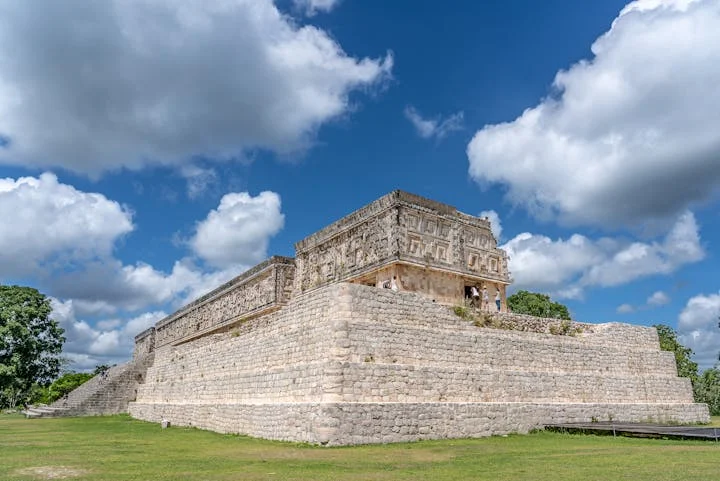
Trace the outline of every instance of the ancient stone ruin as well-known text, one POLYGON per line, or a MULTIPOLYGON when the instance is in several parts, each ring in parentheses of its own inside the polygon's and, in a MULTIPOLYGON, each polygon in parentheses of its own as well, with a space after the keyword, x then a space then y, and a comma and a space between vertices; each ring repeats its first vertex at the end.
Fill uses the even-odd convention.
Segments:
POLYGON ((621 324, 573 324, 507 313, 505 293, 510 281, 505 252, 498 248, 487 220, 460 213, 455 208, 396 190, 295 244, 296 258, 273 257, 172 314, 136 337, 134 359, 80 394, 71 393, 65 410, 93 414, 126 410, 135 418, 274 439, 338 445, 481 436, 527 431, 550 423, 604 421, 707 422, 709 418, 706 405, 694 404, 689 379, 679 378, 672 353, 660 351, 655 329, 621 324), (474 286, 489 300, 476 309, 466 307, 474 286), (114 401, 104 409, 102 399, 114 401))

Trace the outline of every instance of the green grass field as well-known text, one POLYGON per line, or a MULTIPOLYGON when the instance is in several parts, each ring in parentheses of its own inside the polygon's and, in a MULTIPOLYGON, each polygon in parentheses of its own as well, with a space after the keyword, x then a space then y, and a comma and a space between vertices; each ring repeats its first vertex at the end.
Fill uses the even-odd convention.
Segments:
MULTIPOLYGON (((720 445, 712 442, 654 440, 545 433, 467 440, 433 441, 403 444, 329 448, 267 441, 183 428, 160 429, 158 425, 134 420, 126 416, 27 420, 18 415, 0 415, 0 481, 51 479, 87 480, 195 480, 199 481, 254 480, 570 480, 720 480, 720 445)), ((720 426, 720 418, 713 421, 720 426)))

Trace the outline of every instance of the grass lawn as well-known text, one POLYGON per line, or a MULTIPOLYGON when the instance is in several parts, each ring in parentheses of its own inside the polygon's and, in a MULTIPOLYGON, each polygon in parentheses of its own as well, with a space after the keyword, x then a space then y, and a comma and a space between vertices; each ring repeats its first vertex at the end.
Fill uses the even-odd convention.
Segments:
POLYGON ((468 440, 430 441, 402 444, 331 448, 268 441, 183 428, 160 429, 159 425, 134 420, 126 416, 27 420, 18 415, 0 415, 0 481, 48 479, 90 480, 196 480, 200 481, 233 480, 551 480, 616 480, 651 481, 696 479, 707 480, 720 478, 720 445, 712 442, 654 440, 545 433, 468 440))

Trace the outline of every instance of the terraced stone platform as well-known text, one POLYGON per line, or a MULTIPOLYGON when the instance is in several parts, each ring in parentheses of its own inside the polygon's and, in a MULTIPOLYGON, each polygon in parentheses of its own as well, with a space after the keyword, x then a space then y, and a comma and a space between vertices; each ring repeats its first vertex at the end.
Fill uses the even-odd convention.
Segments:
POLYGON ((297 297, 275 313, 240 324, 235 330, 156 350, 154 362, 129 409, 132 416, 155 422, 168 418, 171 423, 269 438, 335 445, 476 436, 523 432, 549 424, 613 419, 619 421, 697 422, 709 420, 706 406, 693 403, 689 380, 677 377, 672 353, 660 351, 655 329, 620 324, 598 325, 574 337, 543 333, 478 327, 454 314, 450 308, 429 301, 422 295, 342 283, 320 288, 297 297))

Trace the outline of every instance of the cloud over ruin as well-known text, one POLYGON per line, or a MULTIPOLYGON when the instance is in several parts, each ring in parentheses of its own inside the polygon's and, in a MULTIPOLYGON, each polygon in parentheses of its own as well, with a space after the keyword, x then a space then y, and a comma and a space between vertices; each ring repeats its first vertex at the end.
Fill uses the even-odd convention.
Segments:
MULTIPOLYGON (((238 158, 246 149, 266 149, 283 154, 308 148, 321 125, 349 111, 351 93, 378 86, 391 72, 393 57, 357 58, 350 56, 327 32, 312 25, 298 25, 269 0, 183 0, 160 2, 113 0, 106 2, 67 1, 43 3, 40 9, 35 2, 3 2, 0 6, 0 134, 6 145, 0 151, 0 163, 36 167, 58 166, 77 172, 94 175, 122 168, 138 169, 150 164, 183 165, 196 155, 226 159, 238 158)), ((334 2, 308 2, 315 9, 329 9, 334 2)))
POLYGON ((500 184, 507 188, 507 199, 541 219, 557 219, 565 223, 612 226, 668 221, 695 203, 708 199, 720 186, 720 130, 715 127, 720 105, 720 3, 714 0, 652 1, 631 2, 615 20, 611 28, 592 44, 593 56, 557 73, 551 95, 513 121, 486 126, 477 132, 467 148, 470 176, 482 184, 500 184))

